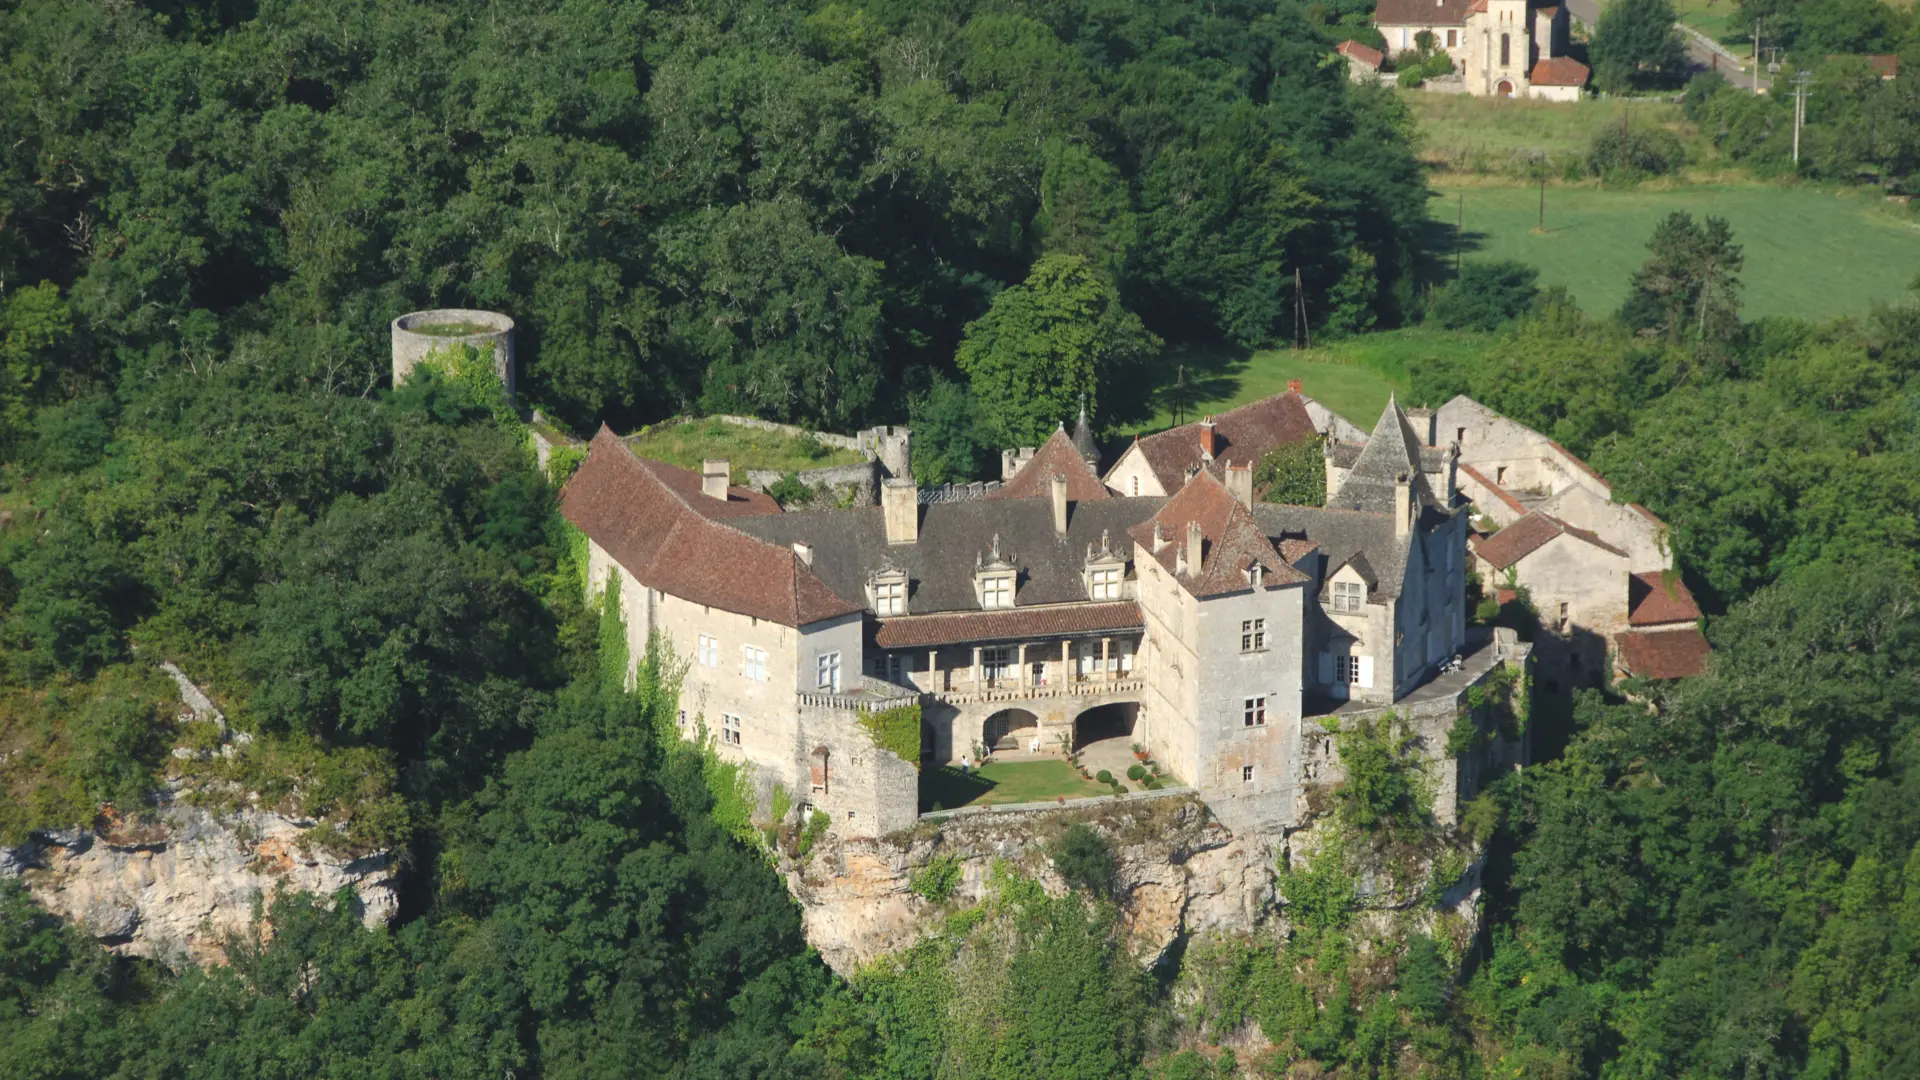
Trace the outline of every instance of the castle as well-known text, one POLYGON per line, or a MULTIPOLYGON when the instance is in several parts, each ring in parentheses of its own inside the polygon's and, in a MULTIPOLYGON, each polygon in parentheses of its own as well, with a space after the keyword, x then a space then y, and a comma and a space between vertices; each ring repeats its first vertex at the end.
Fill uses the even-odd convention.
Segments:
POLYGON ((1373 22, 1385 39, 1389 52, 1396 54, 1419 47, 1421 34, 1431 34, 1432 49, 1446 52, 1463 76, 1466 92, 1475 96, 1577 101, 1590 76, 1588 67, 1568 55, 1569 17, 1565 7, 1531 0, 1379 0, 1373 22))
MULTIPOLYGON (((562 495, 562 511, 588 538, 590 589, 613 590, 636 658, 654 637, 684 663, 681 722, 690 737, 704 726, 722 758, 749 763, 759 783, 780 784, 849 837, 881 835, 912 825, 919 817, 917 765, 877 746, 862 717, 918 705, 923 759, 950 762, 980 747, 1056 752, 1108 739, 1140 744, 1234 829, 1279 830, 1300 821, 1308 786, 1336 774, 1327 719, 1394 709, 1430 748, 1442 746, 1469 687, 1502 663, 1524 661, 1526 647, 1467 632, 1463 581, 1467 568, 1467 504, 1456 483, 1456 449, 1434 446, 1432 413, 1410 415, 1391 401, 1369 434, 1344 424, 1297 390, 1133 443, 1103 478, 1085 421, 1009 458, 1007 480, 984 498, 924 503, 911 477, 887 477, 877 506, 785 512, 766 495, 729 484, 729 463, 709 461, 700 473, 640 458, 604 427, 562 495), (1329 458, 1324 508, 1257 502, 1252 469, 1267 450, 1324 431, 1359 439, 1357 452, 1329 458)), ((1448 818, 1457 775, 1441 783, 1448 818)))

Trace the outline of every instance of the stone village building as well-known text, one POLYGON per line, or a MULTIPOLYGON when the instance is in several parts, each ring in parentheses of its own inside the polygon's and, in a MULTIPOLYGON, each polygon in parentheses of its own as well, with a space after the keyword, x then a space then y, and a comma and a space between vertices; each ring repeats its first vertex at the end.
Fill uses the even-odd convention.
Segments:
MULTIPOLYGON (((842 836, 885 835, 918 820, 916 766, 878 748, 860 725, 860 713, 921 705, 923 757, 948 762, 978 746, 1063 748, 1115 736, 1143 744, 1232 828, 1277 829, 1299 821, 1305 786, 1336 768, 1321 716, 1393 709, 1419 721, 1426 746, 1442 746, 1468 686, 1502 661, 1525 660, 1525 647, 1467 640, 1463 587, 1468 519, 1451 452, 1422 445, 1404 411, 1391 402, 1359 451, 1330 473, 1324 509, 1256 503, 1252 467, 1267 448, 1321 431, 1356 433, 1297 390, 1133 443, 1102 481, 1085 422, 1028 452, 990 498, 923 504, 910 477, 887 478, 877 506, 784 512, 767 496, 729 485, 728 463, 710 461, 700 473, 640 458, 604 427, 562 495, 562 511, 588 538, 590 589, 615 588, 635 658, 654 634, 685 667, 680 720, 689 737, 703 725, 723 757, 749 763, 759 784, 783 784, 800 802, 828 811, 842 836)), ((1443 779, 1439 813, 1450 819, 1457 772, 1443 779)))
POLYGON ((1541 3, 1537 0, 1378 0, 1373 22, 1393 54, 1417 48, 1421 33, 1431 33, 1434 50, 1447 52, 1463 78, 1466 92, 1473 96, 1578 101, 1590 75, 1588 67, 1568 55, 1569 17, 1566 6, 1541 3))

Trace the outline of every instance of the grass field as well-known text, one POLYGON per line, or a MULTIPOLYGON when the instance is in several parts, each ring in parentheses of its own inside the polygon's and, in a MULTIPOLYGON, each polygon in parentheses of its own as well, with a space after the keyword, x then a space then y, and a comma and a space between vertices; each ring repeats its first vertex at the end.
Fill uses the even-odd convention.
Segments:
POLYGON ((954 809, 968 805, 990 805, 1053 800, 1062 796, 1072 799, 1108 794, 1110 789, 1099 783, 1083 779, 1064 759, 1020 762, 989 762, 964 777, 957 766, 942 766, 923 769, 920 783, 921 812, 937 809, 954 809))
POLYGON ((1561 176, 1570 161, 1583 162, 1594 137, 1604 129, 1621 124, 1629 115, 1634 126, 1655 125, 1675 132, 1687 147, 1690 160, 1709 161, 1714 154, 1673 104, 1592 99, 1571 103, 1470 97, 1466 95, 1402 91, 1401 97, 1418 122, 1421 142, 1418 156, 1441 174, 1490 174, 1509 177, 1525 176, 1543 154, 1551 176, 1561 176))
MULTIPOLYGON (((1752 25, 1742 18, 1738 10, 1738 0, 1676 0, 1675 6, 1679 21, 1718 41, 1752 44, 1752 25)), ((1745 56, 1738 49, 1735 54, 1745 56)))
POLYGON ((810 438, 798 438, 784 433, 748 428, 710 419, 655 426, 629 440, 634 450, 643 456, 698 471, 704 458, 728 459, 736 482, 742 481, 746 468, 792 472, 860 462, 863 458, 855 452, 828 447, 810 438))
POLYGON ((1645 244, 1658 220, 1673 210, 1727 218, 1745 251, 1743 313, 1748 318, 1771 314, 1818 318, 1864 314, 1872 302, 1899 302, 1920 267, 1920 225, 1871 194, 1755 185, 1652 189, 1548 188, 1546 234, 1535 233, 1538 191, 1530 187, 1441 189, 1431 205, 1435 218, 1452 225, 1458 194, 1465 194, 1465 244, 1469 258, 1519 260, 1540 268, 1542 283, 1566 285, 1589 314, 1609 314, 1623 302, 1630 273, 1646 259, 1645 244))

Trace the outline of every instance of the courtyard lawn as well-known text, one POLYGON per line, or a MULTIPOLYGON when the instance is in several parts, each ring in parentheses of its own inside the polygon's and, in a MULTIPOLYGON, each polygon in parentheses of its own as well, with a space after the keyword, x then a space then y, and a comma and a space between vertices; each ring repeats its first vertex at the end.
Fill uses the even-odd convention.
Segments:
POLYGON ((1459 195, 1464 192, 1467 259, 1514 259, 1540 268, 1542 285, 1565 285, 1590 315, 1611 314, 1625 300, 1629 276, 1647 258, 1646 243, 1659 219, 1674 210, 1726 218, 1745 252, 1743 316, 1786 315, 1814 319, 1866 314, 1872 302, 1897 303, 1907 298, 1907 285, 1920 270, 1920 224, 1873 193, 1753 185, 1623 189, 1572 187, 1547 189, 1546 234, 1535 232, 1539 193, 1533 187, 1475 187, 1438 190, 1429 208, 1450 234, 1459 195))
POLYGON ((920 806, 922 813, 937 809, 954 809, 969 805, 988 805, 1048 801, 1061 797, 1076 799, 1107 794, 1110 790, 1104 785, 1082 778, 1064 759, 1008 762, 992 761, 964 776, 957 765, 923 768, 920 781, 920 806))
POLYGON ((736 483, 744 481, 744 469, 761 469, 790 472, 858 463, 864 459, 856 452, 828 447, 813 439, 793 436, 786 433, 739 426, 713 419, 655 425, 628 440, 637 454, 697 471, 705 458, 728 459, 736 483))

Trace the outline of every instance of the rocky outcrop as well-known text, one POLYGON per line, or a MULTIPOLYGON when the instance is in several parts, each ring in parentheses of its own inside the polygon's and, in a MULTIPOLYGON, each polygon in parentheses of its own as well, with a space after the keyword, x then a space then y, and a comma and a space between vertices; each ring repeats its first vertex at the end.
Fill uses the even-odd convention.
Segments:
POLYGON ((1074 822, 1085 822, 1107 837, 1116 855, 1115 895, 1136 954, 1151 963, 1184 933, 1251 931, 1274 915, 1276 853, 1263 837, 1237 837, 1212 818, 1203 803, 1189 795, 1161 799, 968 816, 927 823, 907 832, 873 840, 826 840, 806 863, 787 866, 788 887, 801 904, 807 938, 835 970, 846 974, 884 955, 909 947, 940 923, 940 913, 985 899, 994 865, 1002 862, 1032 877, 1056 895, 1066 889, 1046 853, 1047 844, 1074 822), (961 871, 959 883, 944 903, 936 904, 912 890, 915 876, 940 858, 957 859, 961 871))
MULTIPOLYGON (((32 832, 22 846, 0 849, 0 878, 19 878, 42 906, 90 932, 115 951, 168 962, 224 963, 226 941, 254 929, 255 911, 279 893, 310 893, 329 898, 345 889, 366 925, 385 924, 396 911, 397 860, 392 852, 337 853, 312 842, 313 822, 223 785, 204 789, 177 777, 135 816, 124 817, 107 808, 89 825, 32 832)), ((176 748, 172 756, 183 760, 230 756, 251 737, 232 730, 207 696, 170 662, 160 665, 181 689, 182 722, 217 725, 215 749, 176 748)))

